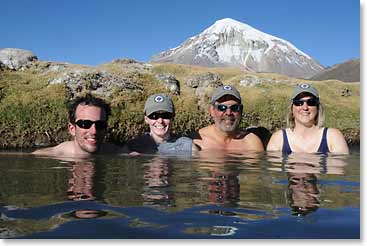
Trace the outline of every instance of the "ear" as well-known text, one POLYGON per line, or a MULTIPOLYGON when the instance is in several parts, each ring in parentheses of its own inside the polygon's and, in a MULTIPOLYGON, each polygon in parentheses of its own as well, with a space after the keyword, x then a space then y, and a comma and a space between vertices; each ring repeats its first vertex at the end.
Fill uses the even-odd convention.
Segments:
POLYGON ((213 117, 213 113, 214 109, 213 105, 210 105, 208 109, 208 111, 211 117, 212 115, 213 117))
POLYGON ((149 125, 149 118, 146 116, 144 116, 144 119, 145 123, 149 125))
POLYGON ((75 128, 77 127, 70 122, 68 122, 68 127, 69 133, 73 136, 75 136, 75 128))

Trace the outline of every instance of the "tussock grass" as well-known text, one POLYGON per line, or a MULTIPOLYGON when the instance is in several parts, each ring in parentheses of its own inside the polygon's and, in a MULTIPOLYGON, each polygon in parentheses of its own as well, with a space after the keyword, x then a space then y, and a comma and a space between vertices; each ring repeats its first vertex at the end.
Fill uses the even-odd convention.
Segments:
MULTIPOLYGON (((290 78, 282 75, 266 73, 253 73, 236 68, 213 68, 175 64, 153 64, 152 72, 125 71, 122 67, 115 64, 105 64, 95 69, 103 69, 117 75, 131 74, 142 87, 144 91, 125 91, 117 90, 106 100, 112 104, 112 114, 109 120, 110 127, 108 139, 120 145, 149 129, 144 123, 143 112, 144 104, 149 95, 160 92, 169 93, 165 87, 154 76, 160 73, 171 73, 180 81, 181 96, 172 95, 176 110, 176 115, 173 126, 173 134, 188 135, 194 131, 211 123, 208 112, 208 104, 199 106, 194 89, 187 86, 186 81, 194 76, 208 72, 216 74, 220 77, 223 83, 236 86, 242 95, 244 106, 244 112, 241 124, 242 128, 257 126, 265 127, 272 132, 285 126, 286 111, 294 84, 304 82, 311 83, 319 89, 322 102, 326 109, 326 126, 339 128, 343 132, 349 143, 359 143, 360 135, 360 83, 346 83, 334 80, 326 81, 310 81, 290 78), (253 75, 271 82, 263 83, 248 87, 240 86, 240 82, 246 75, 253 75), (342 95, 345 91, 349 93, 346 97, 342 95)), ((0 71, 0 135, 1 133, 0 148, 24 148, 47 145, 53 145, 61 142, 70 139, 67 129, 67 114, 66 103, 69 99, 64 87, 60 85, 47 86, 47 82, 56 74, 43 74, 31 69, 23 72, 7 71, 0 71)))

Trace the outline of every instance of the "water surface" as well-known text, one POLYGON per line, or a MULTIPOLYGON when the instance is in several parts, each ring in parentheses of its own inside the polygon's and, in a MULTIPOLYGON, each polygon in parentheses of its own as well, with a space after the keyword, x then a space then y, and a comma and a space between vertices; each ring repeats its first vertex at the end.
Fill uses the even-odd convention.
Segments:
POLYGON ((88 160, 57 159, 31 156, 23 153, 0 153, 0 238, 178 238, 207 238, 211 239, 222 238, 264 239, 273 238, 290 239, 315 238, 340 238, 355 239, 360 237, 360 158, 359 149, 353 149, 351 156, 327 156, 312 154, 283 156, 273 153, 234 155, 223 155, 211 153, 196 158, 159 156, 103 156, 88 160))

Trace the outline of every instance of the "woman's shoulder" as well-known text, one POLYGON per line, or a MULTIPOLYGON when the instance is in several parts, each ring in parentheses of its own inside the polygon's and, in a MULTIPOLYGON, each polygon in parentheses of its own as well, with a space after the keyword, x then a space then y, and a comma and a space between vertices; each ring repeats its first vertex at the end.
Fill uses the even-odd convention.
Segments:
POLYGON ((343 133, 338 129, 336 128, 327 128, 327 136, 328 140, 332 140, 331 141, 335 140, 337 141, 342 138, 344 139, 343 133))

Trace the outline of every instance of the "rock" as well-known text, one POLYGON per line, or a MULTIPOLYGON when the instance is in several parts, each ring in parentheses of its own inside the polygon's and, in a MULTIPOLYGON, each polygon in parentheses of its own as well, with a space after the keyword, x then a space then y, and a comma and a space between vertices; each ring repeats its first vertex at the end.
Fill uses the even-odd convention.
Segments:
POLYGON ((137 63, 142 64, 142 63, 129 58, 121 58, 123 59, 118 58, 118 59, 111 60, 113 61, 110 63, 119 64, 132 64, 137 63))
POLYGON ((0 49, 0 62, 10 69, 15 70, 23 70, 29 67, 32 63, 34 61, 38 60, 38 58, 30 51, 20 49, 10 48, 3 48, 5 49, 0 49))
POLYGON ((159 74, 155 76, 159 81, 164 83, 165 88, 169 90, 169 91, 175 95, 180 95, 180 82, 171 74, 159 74))
POLYGON ((36 69, 40 71, 42 73, 57 72, 61 72, 65 70, 69 67, 70 67, 70 64, 66 63, 52 62, 38 62, 36 66, 36 69))
POLYGON ((352 90, 348 88, 343 88, 341 91, 340 95, 346 97, 352 96, 352 90))
POLYGON ((246 76, 241 79, 243 80, 240 80, 239 85, 242 86, 246 87, 247 86, 254 86, 262 83, 261 78, 260 80, 257 76, 247 75, 246 76))
POLYGON ((187 80, 186 85, 193 88, 204 87, 210 87, 215 88, 222 85, 222 83, 220 78, 218 75, 208 72, 207 73, 199 74, 198 76, 191 78, 187 80))
POLYGON ((79 70, 75 70, 61 75, 61 76, 49 81, 49 85, 56 84, 64 84, 68 92, 72 97, 77 94, 84 90, 91 91, 99 95, 108 97, 112 95, 112 92, 116 91, 116 89, 121 90, 136 90, 141 91, 144 89, 137 82, 133 77, 124 77, 111 74, 105 71, 79 70))
POLYGON ((219 76, 215 74, 208 72, 206 73, 200 74, 194 77, 189 79, 186 81, 186 85, 190 87, 195 89, 195 96, 199 98, 199 105, 204 106, 206 105, 210 98, 212 94, 213 90, 219 86, 223 85, 219 76))

